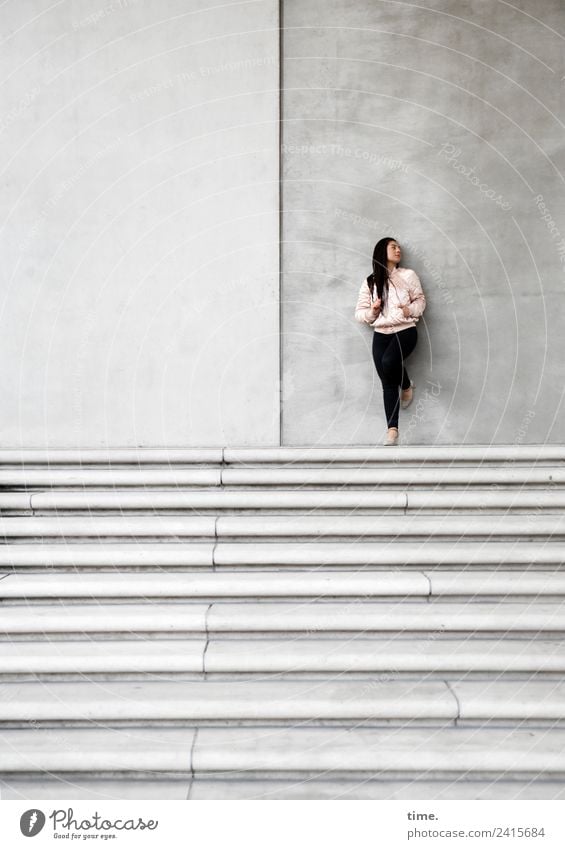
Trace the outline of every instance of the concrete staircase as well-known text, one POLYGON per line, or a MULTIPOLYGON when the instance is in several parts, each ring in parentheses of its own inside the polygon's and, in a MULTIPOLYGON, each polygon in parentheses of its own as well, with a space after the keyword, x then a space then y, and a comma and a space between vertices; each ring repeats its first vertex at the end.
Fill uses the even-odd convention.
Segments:
POLYGON ((474 446, 455 447, 327 448, 0 452, 0 784, 3 798, 565 798, 565 446, 474 446))

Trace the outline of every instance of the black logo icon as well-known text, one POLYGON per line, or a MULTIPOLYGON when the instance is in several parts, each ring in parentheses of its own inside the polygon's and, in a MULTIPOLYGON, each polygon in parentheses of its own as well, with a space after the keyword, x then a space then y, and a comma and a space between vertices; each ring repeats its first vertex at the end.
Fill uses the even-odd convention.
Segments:
POLYGON ((46 818, 44 813, 38 809, 31 809, 22 814, 20 821, 20 830, 24 836, 33 837, 40 833, 45 824, 46 818))

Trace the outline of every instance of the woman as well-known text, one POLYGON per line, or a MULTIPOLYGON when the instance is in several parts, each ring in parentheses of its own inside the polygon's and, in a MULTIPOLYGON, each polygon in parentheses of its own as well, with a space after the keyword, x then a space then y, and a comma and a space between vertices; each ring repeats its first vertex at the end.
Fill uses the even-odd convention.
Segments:
POLYGON ((400 267, 401 249, 395 238, 387 237, 380 240, 374 248, 372 263, 373 273, 362 283, 354 316, 359 322, 369 324, 374 330, 372 348, 373 360, 383 387, 383 397, 388 430, 384 445, 395 445, 398 441, 398 424, 399 406, 407 408, 413 399, 414 384, 409 378, 404 362, 417 345, 416 323, 425 310, 426 302, 419 278, 413 270, 400 267))

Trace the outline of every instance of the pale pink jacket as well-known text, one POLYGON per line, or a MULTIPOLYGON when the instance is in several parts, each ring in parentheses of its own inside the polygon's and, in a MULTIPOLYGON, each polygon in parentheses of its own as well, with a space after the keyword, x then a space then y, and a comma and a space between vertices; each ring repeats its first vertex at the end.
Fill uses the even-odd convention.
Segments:
POLYGON ((399 267, 390 272, 387 303, 384 313, 380 312, 374 321, 370 316, 370 309, 372 301, 370 289, 366 278, 362 284, 355 310, 355 317, 358 322, 368 324, 376 331, 389 334, 415 326, 426 306, 426 301, 419 278, 413 270, 406 268, 399 267), (404 317, 402 308, 405 304, 410 306, 410 317, 404 317))

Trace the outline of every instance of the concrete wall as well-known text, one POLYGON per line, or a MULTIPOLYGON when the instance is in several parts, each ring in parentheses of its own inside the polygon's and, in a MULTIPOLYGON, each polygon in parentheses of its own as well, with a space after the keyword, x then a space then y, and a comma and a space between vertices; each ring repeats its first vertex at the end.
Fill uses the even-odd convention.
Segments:
POLYGON ((380 384, 371 361, 371 329, 356 324, 352 315, 359 287, 370 271, 373 245, 381 236, 394 235, 405 248, 403 265, 414 268, 421 278, 430 304, 419 326, 419 346, 408 362, 421 402, 400 415, 401 438, 410 443, 564 442, 563 408, 565 345, 565 214, 564 53, 565 11, 560 1, 501 3, 490 0, 448 0, 426 5, 383 0, 285 0, 284 5, 283 334, 283 443, 362 444, 380 442, 385 427, 380 384))
POLYGON ((2 190, 0 258, 0 350, 1 370, 0 443, 4 446, 82 446, 279 444, 278 183, 278 4, 269 0, 212 4, 199 0, 87 0, 57 3, 46 0, 25 0, 0 7, 0 150, 2 190))

